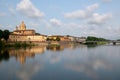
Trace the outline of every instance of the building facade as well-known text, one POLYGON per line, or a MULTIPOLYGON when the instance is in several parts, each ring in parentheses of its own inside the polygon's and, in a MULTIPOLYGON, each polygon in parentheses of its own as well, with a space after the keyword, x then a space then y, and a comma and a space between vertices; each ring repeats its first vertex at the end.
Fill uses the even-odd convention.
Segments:
POLYGON ((17 25, 16 29, 17 30, 15 30, 11 33, 9 37, 9 41, 14 42, 25 42, 29 41, 34 42, 42 42, 46 41, 46 36, 44 35, 37 34, 36 35, 35 30, 31 29, 26 29, 26 26, 24 22, 22 21, 20 25, 19 24, 19 28, 17 25))
POLYGON ((68 37, 59 35, 50 35, 52 36, 47 36, 47 38, 54 40, 52 41, 56 40, 57 42, 57 38, 61 39, 59 41, 67 42, 71 41, 68 37))
POLYGON ((86 41, 86 37, 82 37, 70 36, 66 36, 73 42, 85 43, 86 41))

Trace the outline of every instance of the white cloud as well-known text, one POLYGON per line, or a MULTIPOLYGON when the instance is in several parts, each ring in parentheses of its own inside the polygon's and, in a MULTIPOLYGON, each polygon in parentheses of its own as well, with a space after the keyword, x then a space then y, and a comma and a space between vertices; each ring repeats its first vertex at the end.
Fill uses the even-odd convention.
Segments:
POLYGON ((6 13, 0 12, 0 17, 6 16, 6 13))
POLYGON ((62 24, 62 22, 60 20, 53 18, 51 20, 50 18, 50 23, 53 25, 57 26, 61 26, 62 24))
POLYGON ((93 30, 94 31, 90 31, 89 34, 90 35, 91 35, 95 36, 99 34, 93 30))
MULTIPOLYGON (((108 28, 112 30, 110 30, 106 33, 106 31, 109 29, 106 29, 106 28, 108 24, 105 24, 112 18, 112 14, 110 13, 106 14, 108 13, 103 13, 101 14, 94 11, 100 6, 98 4, 95 4, 91 5, 87 7, 86 8, 85 10, 81 10, 75 11, 69 13, 65 13, 64 16, 65 18, 76 19, 81 20, 81 23, 75 24, 77 23, 73 24, 70 24, 69 27, 70 28, 72 29, 71 33, 73 30, 77 32, 73 32, 75 33, 79 33, 80 36, 80 34, 86 36, 92 35, 91 36, 105 37, 109 35, 113 36, 115 35, 111 34, 113 31, 113 30, 115 31, 113 28, 115 27, 110 28, 110 27, 108 28)), ((68 25, 67 23, 66 26, 68 25)), ((118 31, 116 31, 117 32, 118 34, 118 31)))
POLYGON ((65 12, 64 17, 69 18, 77 19, 81 18, 85 18, 87 15, 87 13, 83 10, 79 10, 77 11, 72 12, 68 13, 66 13, 65 12))
POLYGON ((87 7, 87 10, 91 12, 92 11, 96 10, 99 6, 97 3, 92 5, 91 5, 87 7))
POLYGON ((93 13, 92 17, 89 23, 94 24, 103 24, 107 22, 105 21, 108 21, 112 16, 112 14, 104 14, 100 15, 99 13, 93 13))
POLYGON ((27 64, 27 66, 25 65, 21 68, 19 68, 21 69, 17 71, 17 76, 22 80, 30 80, 31 76, 32 76, 36 73, 41 69, 43 68, 43 65, 41 65, 37 63, 32 63, 34 64, 27 64))
POLYGON ((112 25, 106 27, 107 33, 108 31, 111 35, 116 36, 120 36, 120 27, 118 26, 115 27, 112 25))
POLYGON ((32 3, 30 0, 20 0, 22 1, 18 4, 17 5, 16 10, 20 12, 22 14, 30 18, 40 18, 45 16, 43 12, 39 11, 32 3))
POLYGON ((65 12, 64 17, 74 19, 82 19, 80 18, 85 19, 86 19, 86 23, 87 21, 91 24, 102 24, 107 22, 105 21, 108 21, 112 16, 112 14, 101 14, 93 12, 99 7, 99 4, 94 4, 92 5, 91 5, 85 8, 87 9, 83 10, 79 10, 68 13, 66 13, 65 12))
POLYGON ((87 9, 83 10, 79 10, 67 13, 64 14, 64 17, 68 18, 77 19, 86 18, 90 17, 91 13, 99 7, 99 5, 98 4, 94 4, 92 5, 91 5, 85 8, 87 9))
POLYGON ((108 26, 105 28, 109 31, 113 30, 113 26, 111 25, 109 26, 108 26))

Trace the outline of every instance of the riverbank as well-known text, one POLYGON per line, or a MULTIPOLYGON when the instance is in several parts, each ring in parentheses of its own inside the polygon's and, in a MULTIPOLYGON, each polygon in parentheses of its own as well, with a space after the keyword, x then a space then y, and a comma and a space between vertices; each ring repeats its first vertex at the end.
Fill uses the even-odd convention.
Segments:
POLYGON ((101 45, 108 44, 108 42, 101 41, 97 42, 93 42, 95 41, 91 42, 87 42, 84 44, 89 45, 101 45))
POLYGON ((26 47, 37 46, 35 44, 23 42, 16 42, 12 43, 8 42, 4 42, 0 41, 0 47, 3 48, 16 47, 14 48, 26 47))
MULTIPOLYGON (((53 41, 39 42, 4 42, 0 41, 0 48, 12 48, 10 47, 17 48, 23 48, 28 47, 39 46, 43 45, 50 46, 54 46, 58 45, 56 46, 62 45, 66 45, 67 43, 67 45, 71 44, 75 44, 73 45, 77 44, 81 44, 82 43, 72 42, 65 41, 67 42, 63 41, 65 42, 61 41, 53 41)), ((108 43, 105 42, 93 42, 95 43, 88 42, 90 43, 86 43, 82 45, 103 45, 108 43)))
POLYGON ((75 44, 77 42, 72 42, 68 41, 70 42, 66 41, 52 41, 38 42, 6 42, 0 41, 0 47, 22 47, 33 46, 46 45, 56 45, 69 44, 74 43, 75 44))

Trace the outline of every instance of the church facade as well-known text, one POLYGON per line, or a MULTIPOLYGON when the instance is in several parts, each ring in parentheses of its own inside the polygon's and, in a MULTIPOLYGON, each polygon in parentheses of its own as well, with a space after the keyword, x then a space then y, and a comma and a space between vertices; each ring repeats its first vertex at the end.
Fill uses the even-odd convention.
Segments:
POLYGON ((9 37, 9 41, 14 42, 25 42, 29 41, 34 42, 42 42, 46 41, 46 36, 44 35, 36 34, 35 30, 31 29, 26 29, 26 26, 24 22, 22 21, 20 25, 16 27, 16 30, 15 30, 11 33, 9 37))

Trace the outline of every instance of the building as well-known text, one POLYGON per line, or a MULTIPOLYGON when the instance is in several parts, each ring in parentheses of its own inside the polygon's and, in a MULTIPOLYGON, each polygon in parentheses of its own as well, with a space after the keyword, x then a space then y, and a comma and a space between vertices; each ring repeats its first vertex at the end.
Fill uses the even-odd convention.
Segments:
POLYGON ((58 41, 57 39, 59 38, 59 41, 63 41, 65 42, 66 41, 71 41, 67 36, 55 35, 50 35, 52 36, 48 36, 47 38, 54 41, 58 41))
POLYGON ((86 39, 85 37, 77 37, 68 35, 64 36, 58 35, 50 35, 52 36, 48 36, 47 39, 53 41, 57 41, 57 37, 58 39, 59 37, 60 41, 67 42, 76 42, 83 43, 87 40, 86 39))
POLYGON ((70 36, 66 36, 73 42, 85 43, 86 41, 86 37, 80 37, 70 36))
POLYGON ((14 42, 25 42, 29 41, 34 42, 42 42, 46 41, 46 36, 45 35, 37 34, 36 34, 35 30, 31 29, 26 29, 26 26, 23 20, 20 25, 19 24, 19 28, 17 25, 16 29, 17 30, 15 30, 11 33, 9 37, 9 41, 14 42))

